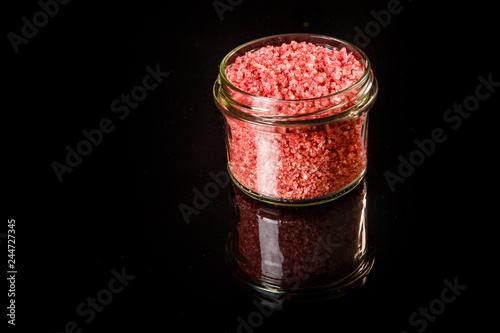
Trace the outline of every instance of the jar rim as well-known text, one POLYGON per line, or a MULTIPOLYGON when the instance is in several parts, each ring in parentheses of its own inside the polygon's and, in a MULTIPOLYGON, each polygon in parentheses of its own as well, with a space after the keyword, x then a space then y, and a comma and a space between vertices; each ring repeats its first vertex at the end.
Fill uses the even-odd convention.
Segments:
MULTIPOLYGON (((256 39, 253 40, 238 46, 230 51, 222 60, 219 66, 219 78, 232 90, 238 93, 252 98, 253 99, 271 102, 301 102, 316 101, 324 99, 331 98, 342 95, 351 90, 355 89, 364 84, 368 76, 371 75, 371 65, 369 60, 365 53, 357 46, 349 42, 336 38, 324 35, 311 34, 305 33, 288 33, 268 36, 256 39), (295 37, 302 38, 307 37, 311 38, 326 39, 346 45, 358 52, 364 62, 364 71, 360 78, 353 84, 341 90, 334 93, 317 97, 302 99, 279 99, 255 95, 244 91, 232 84, 232 83, 226 76, 226 63, 229 58, 242 49, 251 45, 268 40, 281 38, 285 39, 295 37)), ((330 46, 332 45, 316 44, 320 46, 330 46)))

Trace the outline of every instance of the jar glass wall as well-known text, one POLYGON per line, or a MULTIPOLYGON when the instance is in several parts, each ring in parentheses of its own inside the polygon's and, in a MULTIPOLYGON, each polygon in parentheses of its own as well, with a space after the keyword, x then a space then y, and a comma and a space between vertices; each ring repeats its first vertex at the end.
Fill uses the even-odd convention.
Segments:
POLYGON ((230 52, 222 61, 218 78, 214 86, 214 98, 217 106, 225 117, 226 145, 229 172, 234 182, 242 191, 255 198, 263 201, 287 205, 308 205, 328 201, 348 192, 360 182, 366 170, 368 110, 373 106, 378 90, 377 83, 371 69, 369 60, 363 52, 350 43, 329 37, 304 34, 288 34, 268 37, 253 41, 243 45, 230 52), (226 77, 227 69, 231 67, 237 57, 267 45, 277 46, 293 41, 310 43, 332 49, 344 49, 356 58, 363 67, 363 73, 358 81, 347 88, 331 95, 309 99, 281 100, 252 95, 237 88, 226 77))

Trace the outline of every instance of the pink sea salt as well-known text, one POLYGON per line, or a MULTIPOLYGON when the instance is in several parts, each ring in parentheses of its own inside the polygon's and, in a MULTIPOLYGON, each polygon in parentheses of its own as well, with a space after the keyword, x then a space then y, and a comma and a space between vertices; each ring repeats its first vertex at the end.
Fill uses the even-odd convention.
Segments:
MULTIPOLYGON (((366 114, 358 118, 319 126, 280 128, 269 128, 226 117, 228 129, 228 163, 232 174, 245 188, 268 197, 292 200, 310 199, 330 194, 346 187, 361 177, 366 167, 365 132, 366 114)), ((359 80, 365 69, 346 49, 332 49, 304 42, 292 42, 278 46, 267 46, 238 57, 232 65, 226 69, 226 76, 231 83, 241 90, 252 95, 282 100, 299 100, 315 98, 333 94, 349 87, 359 80)), ((280 109, 282 115, 308 112, 302 108, 280 109)))
POLYGON ((306 99, 325 96, 342 90, 350 86, 360 78, 364 69, 352 54, 348 54, 345 49, 331 49, 304 42, 300 43, 292 42, 278 47, 274 46, 264 47, 237 58, 232 66, 227 69, 226 76, 233 85, 246 92, 258 96, 286 100, 306 99))

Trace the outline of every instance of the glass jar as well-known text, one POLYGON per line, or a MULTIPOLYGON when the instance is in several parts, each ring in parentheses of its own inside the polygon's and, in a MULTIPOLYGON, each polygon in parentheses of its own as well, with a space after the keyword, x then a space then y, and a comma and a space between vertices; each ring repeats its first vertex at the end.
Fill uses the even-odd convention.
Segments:
POLYGON ((279 307, 282 301, 314 301, 339 297, 362 286, 365 282, 374 262, 374 249, 368 237, 367 226, 366 184, 363 180, 349 195, 323 205, 306 207, 285 207, 262 202, 251 198, 243 193, 238 186, 233 186, 233 205, 230 232, 226 245, 226 260, 235 279, 251 294, 268 304, 279 307))
POLYGON ((378 86, 367 57, 359 48, 347 42, 327 36, 304 34, 287 34, 261 38, 242 45, 233 50, 222 60, 218 77, 214 85, 213 92, 216 105, 224 116, 225 124, 227 157, 229 174, 236 185, 245 193, 259 200, 284 205, 310 205, 332 200, 350 191, 362 180, 366 170, 368 110, 373 106, 378 92, 378 86), (262 97, 246 93, 235 86, 226 78, 227 69, 231 67, 237 57, 269 45, 279 46, 293 42, 309 42, 330 49, 347 49, 363 67, 363 73, 356 83, 336 93, 317 98, 284 100, 262 97))

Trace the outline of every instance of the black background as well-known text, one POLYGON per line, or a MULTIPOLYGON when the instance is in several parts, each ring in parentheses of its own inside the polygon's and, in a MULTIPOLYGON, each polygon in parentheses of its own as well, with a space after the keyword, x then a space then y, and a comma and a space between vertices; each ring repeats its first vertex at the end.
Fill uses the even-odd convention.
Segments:
MULTIPOLYGON (((225 188, 187 225, 177 205, 192 205, 194 187, 201 190, 211 180, 209 173, 226 169, 222 118, 212 100, 212 88, 221 59, 233 48, 252 39, 280 33, 303 32, 328 35, 354 42, 356 31, 375 19, 369 12, 386 9, 389 1, 243 1, 219 17, 211 1, 141 2, 72 1, 59 7, 59 12, 15 53, 6 35, 10 32, 20 34, 23 15, 30 19, 40 8, 35 0, 4 4, 4 96, 2 106, 4 134, 4 196, 2 233, 7 233, 7 218, 16 220, 16 331, 62 332, 67 322, 76 321, 82 332, 160 331, 237 333, 239 317, 245 318, 257 308, 236 286, 224 262, 224 243, 229 230, 229 188, 225 188), (59 183, 50 163, 64 162, 67 144, 74 148, 84 137, 81 130, 96 128, 103 118, 110 118, 115 129, 59 183), (170 75, 122 121, 111 109, 111 102, 141 83, 147 67, 157 67, 170 75), (78 305, 108 286, 113 270, 123 270, 135 278, 88 324, 75 312, 78 305)), ((424 331, 428 332, 450 332, 469 326, 480 332, 492 327, 495 278, 494 265, 496 180, 495 174, 499 88, 455 130, 442 119, 445 111, 474 93, 480 76, 500 81, 497 51, 498 17, 494 3, 401 1, 402 10, 362 48, 370 59, 380 87, 378 100, 370 113, 367 184, 369 232, 377 249, 375 265, 363 289, 339 300, 290 307, 267 318, 255 331, 360 332, 370 330, 389 332, 417 332, 408 322, 409 316, 440 296, 446 279, 468 286, 424 331), (434 128, 443 128, 448 138, 392 193, 383 175, 387 170, 397 174, 398 156, 408 157, 416 148, 413 140, 430 138, 434 128)), ((8 284, 3 284, 2 307, 6 313, 8 284)), ((5 262, 1 271, 6 271, 6 241, 1 239, 5 262)))

